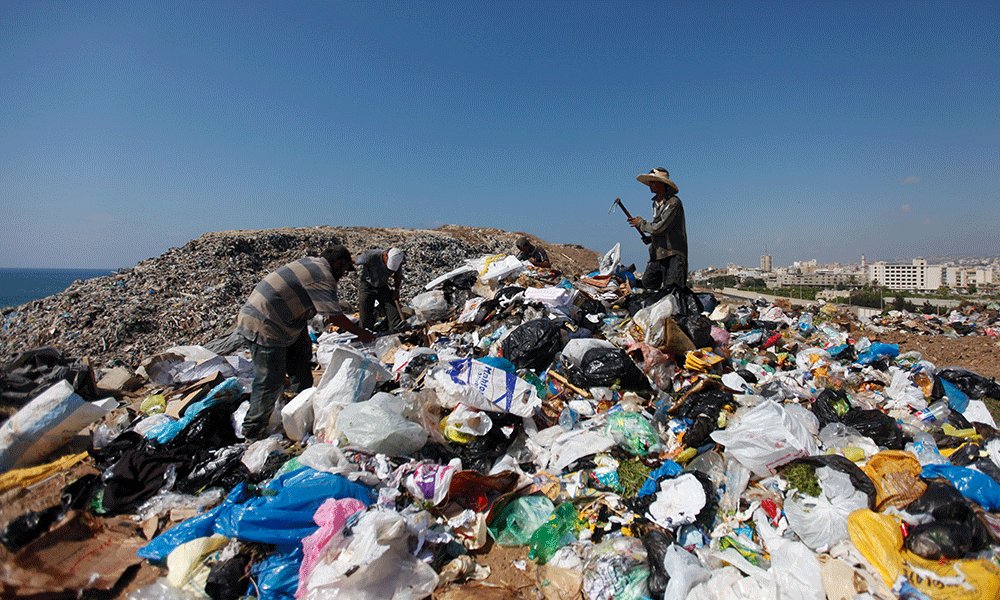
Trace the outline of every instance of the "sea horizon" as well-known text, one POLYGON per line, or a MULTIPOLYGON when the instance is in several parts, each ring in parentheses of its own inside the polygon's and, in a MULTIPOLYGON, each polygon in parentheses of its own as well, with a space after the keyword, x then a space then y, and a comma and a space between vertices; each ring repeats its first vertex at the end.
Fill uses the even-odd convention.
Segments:
POLYGON ((119 269, 107 268, 38 268, 0 267, 0 309, 18 306, 34 300, 60 293, 75 281, 110 275, 119 269))

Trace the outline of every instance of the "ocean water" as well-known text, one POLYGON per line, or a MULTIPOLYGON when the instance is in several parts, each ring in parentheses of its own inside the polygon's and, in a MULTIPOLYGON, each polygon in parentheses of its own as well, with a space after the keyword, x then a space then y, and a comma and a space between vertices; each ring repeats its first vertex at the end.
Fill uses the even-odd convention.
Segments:
POLYGON ((112 274, 114 270, 100 269, 44 269, 0 268, 0 308, 18 305, 64 291, 74 281, 80 279, 87 279, 112 274))

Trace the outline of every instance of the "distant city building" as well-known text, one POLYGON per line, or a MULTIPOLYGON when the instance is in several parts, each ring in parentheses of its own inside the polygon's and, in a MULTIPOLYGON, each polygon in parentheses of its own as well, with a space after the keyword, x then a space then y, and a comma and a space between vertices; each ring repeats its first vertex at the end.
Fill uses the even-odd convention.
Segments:
POLYGON ((933 291, 944 285, 944 267, 940 265, 928 265, 925 259, 915 259, 909 264, 890 264, 883 261, 879 261, 868 265, 868 278, 871 283, 883 286, 893 290, 908 290, 933 291))
POLYGON ((765 254, 760 257, 760 271, 767 273, 772 272, 772 256, 768 254, 765 254))
POLYGON ((834 287, 838 286, 851 287, 861 287, 864 283, 863 275, 856 273, 812 272, 814 273, 785 273, 776 275, 773 280, 768 280, 767 285, 772 288, 783 287, 834 287))

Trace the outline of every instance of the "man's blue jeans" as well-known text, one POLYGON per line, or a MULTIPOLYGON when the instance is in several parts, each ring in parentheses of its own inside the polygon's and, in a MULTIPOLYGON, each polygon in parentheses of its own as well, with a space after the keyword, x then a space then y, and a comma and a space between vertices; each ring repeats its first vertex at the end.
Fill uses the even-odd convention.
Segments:
POLYGON ((251 441, 267 436, 267 426, 275 404, 284 386, 285 374, 289 374, 291 391, 298 393, 312 386, 313 380, 311 368, 312 345, 306 329, 289 347, 271 347, 249 342, 254 370, 254 377, 250 400, 250 408, 243 422, 243 436, 251 441))

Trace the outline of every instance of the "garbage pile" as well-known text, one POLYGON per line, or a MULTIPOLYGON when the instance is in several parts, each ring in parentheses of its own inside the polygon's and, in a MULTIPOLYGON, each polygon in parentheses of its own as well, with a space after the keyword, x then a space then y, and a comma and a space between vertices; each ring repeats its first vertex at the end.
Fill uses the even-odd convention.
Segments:
POLYGON ((985 304, 963 303, 959 308, 953 309, 942 315, 913 313, 909 311, 892 310, 880 315, 871 316, 869 326, 878 331, 892 330, 924 335, 942 335, 950 337, 979 336, 1000 337, 1000 304, 992 302, 985 304))
MULTIPOLYGON (((0 539, 9 553, 1 579, 5 594, 122 588, 121 578, 142 559, 162 568, 159 579, 129 590, 128 598, 350 598, 354 599, 485 598, 607 599, 680 598, 997 598, 1000 592, 1000 439, 990 409, 1000 398, 1000 383, 959 367, 931 364, 916 353, 853 334, 850 319, 830 305, 798 312, 772 304, 720 305, 713 296, 682 289, 643 291, 611 255, 596 271, 572 280, 497 254, 455 265, 411 299, 410 329, 361 346, 342 333, 315 331, 318 384, 275 407, 269 438, 248 444, 239 431, 252 370, 243 356, 219 356, 199 346, 180 346, 145 359, 126 408, 84 401, 64 380, 25 405, 0 432, 1 491, 61 469, 74 460, 94 465, 94 472, 69 482, 57 503, 4 524, 0 539), (21 452, 56 431, 77 430, 93 422, 88 452, 38 467, 21 452), (83 564, 71 570, 54 559, 51 549, 84 542, 82 531, 98 538, 116 569, 83 564), (529 585, 505 584, 507 573, 519 573, 529 585), (518 558, 498 563, 490 558, 509 550, 518 558), (42 412, 67 416, 61 421, 41 418, 42 412)), ((120 371, 113 381, 134 387, 120 371)))
MULTIPOLYGON (((371 248, 401 247, 408 253, 406 272, 414 276, 433 278, 453 268, 456 263, 479 255, 511 252, 518 234, 492 229, 447 226, 433 230, 326 227, 209 233, 157 257, 111 275, 73 283, 65 292, 0 311, 0 362, 9 362, 25 349, 54 346, 72 356, 87 356, 97 365, 118 364, 137 367, 141 360, 171 345, 206 344, 231 330, 236 314, 257 282, 273 269, 306 255, 317 254, 329 244, 342 242, 355 253, 371 248)), ((578 274, 593 264, 595 253, 579 247, 538 242, 548 249, 555 267, 569 274, 578 274)), ((356 277, 346 277, 339 287, 341 299, 356 305, 356 277)), ((404 300, 418 293, 427 279, 406 278, 402 292, 404 300)))

